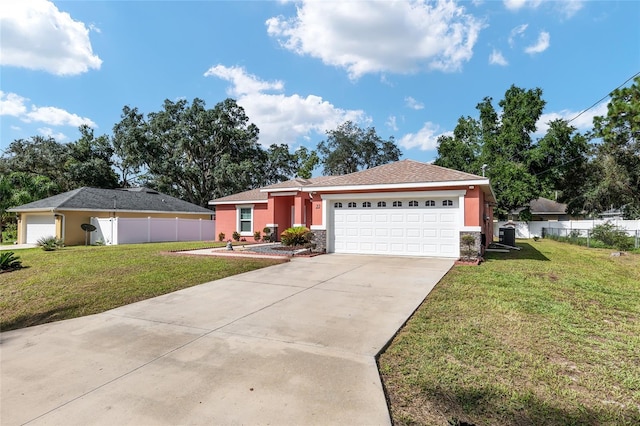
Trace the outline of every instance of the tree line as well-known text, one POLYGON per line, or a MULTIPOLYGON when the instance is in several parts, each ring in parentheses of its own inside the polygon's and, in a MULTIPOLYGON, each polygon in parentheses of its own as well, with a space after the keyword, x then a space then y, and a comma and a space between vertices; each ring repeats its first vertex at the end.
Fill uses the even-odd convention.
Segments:
MULTIPOLYGON (((500 113, 493 105, 493 98, 487 97, 477 104, 478 117, 460 117, 452 136, 441 136, 438 141, 438 154, 435 164, 479 175, 483 169, 490 179, 497 196, 496 212, 501 218, 539 197, 554 199, 567 204, 569 214, 590 214, 602 212, 612 208, 622 210, 626 218, 640 218, 640 77, 636 77, 631 86, 614 90, 610 95, 607 116, 595 117, 593 130, 583 134, 567 121, 559 119, 551 121, 545 135, 534 141, 532 137, 545 105, 540 88, 527 90, 512 85, 498 103, 500 113)), ((520 219, 530 219, 530 212, 526 209, 520 213, 520 219)))

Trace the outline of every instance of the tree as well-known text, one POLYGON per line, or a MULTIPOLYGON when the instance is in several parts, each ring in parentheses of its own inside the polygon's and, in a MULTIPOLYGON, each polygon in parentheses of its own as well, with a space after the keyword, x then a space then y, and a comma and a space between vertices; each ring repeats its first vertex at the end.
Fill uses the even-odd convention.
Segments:
POLYGON ((264 163, 266 156, 257 142, 259 129, 250 122, 243 109, 231 98, 219 103, 212 109, 207 109, 203 100, 196 98, 190 105, 185 99, 174 102, 166 99, 161 111, 150 113, 146 122, 134 108, 124 107, 121 121, 117 126, 117 151, 122 163, 132 170, 146 170, 146 183, 163 192, 202 206, 207 206, 209 200, 260 186, 264 181, 264 163))
POLYGON ((297 169, 296 176, 301 178, 308 179, 312 177, 313 171, 320 161, 316 151, 309 151, 306 147, 302 146, 295 151, 295 156, 297 165, 297 169))
POLYGON ((480 158, 482 143, 482 129, 478 121, 470 117, 460 117, 454 131, 454 136, 440 136, 438 139, 438 156, 435 162, 436 165, 462 171, 469 173, 478 174, 481 169, 480 158))
MULTIPOLYGON (((13 172, 8 174, 0 174, 0 231, 4 229, 5 223, 14 222, 14 216, 6 211, 10 208, 25 204, 54 195, 60 191, 57 185, 48 178, 40 175, 34 175, 23 172, 13 172)), ((0 242, 2 242, 2 234, 0 233, 0 242)))
MULTIPOLYGON (((439 138, 437 165, 477 174, 487 165, 486 174, 490 179, 495 190, 497 199, 496 213, 504 218, 513 210, 527 205, 532 200, 541 196, 552 197, 557 190, 568 202, 571 212, 580 211, 584 205, 581 183, 585 181, 591 169, 589 165, 590 145, 588 137, 582 135, 562 119, 550 122, 547 134, 535 142, 531 136, 536 130, 536 125, 542 114, 545 105, 541 89, 526 90, 512 85, 498 104, 502 110, 501 116, 495 111, 492 98, 486 96, 476 107, 480 114, 477 120, 471 117, 460 118, 452 136, 443 136, 439 138)), ((525 219, 529 213, 526 208, 521 214, 525 219)))
POLYGON ((124 188, 133 186, 137 183, 141 171, 140 167, 144 163, 143 158, 144 153, 136 150, 138 148, 147 146, 147 124, 142 113, 139 113, 137 108, 132 108, 128 106, 124 106, 121 116, 121 121, 115 124, 113 128, 112 143, 116 158, 114 161, 114 167, 120 171, 120 186, 124 188))
POLYGON ((605 117, 595 117, 594 122, 594 133, 596 137, 601 138, 602 142, 598 145, 595 161, 595 167, 598 178, 596 184, 590 193, 589 199, 598 210, 605 210, 612 207, 624 209, 625 216, 629 218, 640 218, 640 77, 636 77, 631 86, 617 89, 612 92, 605 117))
POLYGON ((587 205, 584 195, 584 183, 589 182, 592 169, 589 164, 591 149, 590 138, 577 132, 575 127, 571 126, 564 120, 557 119, 549 123, 549 128, 544 137, 540 139, 530 152, 531 169, 541 188, 541 197, 554 198, 557 192, 560 201, 567 203, 567 214, 578 214, 584 211, 587 205))
POLYGON ((373 127, 362 129, 349 120, 334 130, 327 131, 327 140, 319 143, 317 149, 324 171, 324 175, 341 175, 350 173, 399 160, 401 153, 395 142, 393 137, 386 141, 379 137, 373 127))
POLYGON ((69 190, 85 186, 100 188, 114 188, 118 186, 118 178, 112 167, 112 157, 114 153, 110 139, 105 135, 94 138, 94 130, 84 124, 79 128, 81 135, 80 140, 68 144, 68 149, 69 155, 65 165, 66 173, 69 184, 66 189, 69 190))
POLYGON ((34 176, 45 176, 54 183, 60 192, 64 192, 84 186, 90 186, 102 188, 112 188, 117 186, 117 177, 112 168, 112 161, 113 151, 110 140, 107 136, 94 137, 94 130, 84 125, 79 128, 81 135, 80 140, 66 144, 60 143, 50 137, 34 136, 29 140, 19 139, 11 143, 3 155, 1 167, 4 173, 21 172, 34 176))

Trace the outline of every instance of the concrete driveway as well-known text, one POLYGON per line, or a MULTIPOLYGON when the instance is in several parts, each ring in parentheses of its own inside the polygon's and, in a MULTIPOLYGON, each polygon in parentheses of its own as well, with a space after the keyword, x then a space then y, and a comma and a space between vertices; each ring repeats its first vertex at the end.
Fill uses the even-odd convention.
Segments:
POLYGON ((325 255, 312 258, 294 258, 291 262, 215 281, 99 314, 0 334, 1 378, 0 423, 4 426, 23 424, 107 425, 258 424, 391 424, 376 364, 375 357, 453 264, 453 260, 373 256, 325 255))

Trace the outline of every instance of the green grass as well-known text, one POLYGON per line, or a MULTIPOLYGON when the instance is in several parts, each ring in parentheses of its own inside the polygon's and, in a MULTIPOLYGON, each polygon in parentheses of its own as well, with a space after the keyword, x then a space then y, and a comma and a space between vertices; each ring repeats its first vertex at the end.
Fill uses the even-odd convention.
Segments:
POLYGON ((240 273, 280 263, 282 260, 237 258, 222 258, 207 256, 185 256, 166 253, 171 250, 181 250, 224 245, 224 243, 166 243, 92 247, 86 246, 67 247, 57 251, 46 252, 39 249, 15 250, 25 268, 12 272, 0 274, 0 329, 4 331, 102 312, 116 307, 240 273))
POLYGON ((486 262, 477 267, 456 267, 440 282, 379 359, 380 370, 388 396, 394 424, 449 425, 459 421, 479 425, 640 425, 640 254, 610 257, 612 250, 590 249, 548 240, 537 241, 519 241, 522 252, 488 254, 486 262))

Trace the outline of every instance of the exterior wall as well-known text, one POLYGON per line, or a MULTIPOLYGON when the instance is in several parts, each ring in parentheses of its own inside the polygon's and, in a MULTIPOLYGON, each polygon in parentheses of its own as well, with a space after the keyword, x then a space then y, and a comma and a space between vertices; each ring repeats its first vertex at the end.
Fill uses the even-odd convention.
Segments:
POLYGON ((237 224, 237 220, 236 205, 217 205, 216 208, 216 240, 221 232, 225 234, 225 241, 232 239, 232 235, 235 230, 236 232, 237 224))
POLYGON ((81 225, 84 223, 91 223, 91 217, 104 218, 114 217, 127 218, 145 218, 149 217, 160 218, 169 218, 196 219, 210 220, 212 215, 204 214, 186 214, 164 213, 146 213, 124 212, 92 211, 61 211, 57 213, 64 224, 62 226, 64 229, 64 244, 69 246, 76 245, 85 245, 85 231, 82 230, 81 225))
POLYGON ((311 216, 310 225, 313 226, 321 226, 323 223, 323 218, 322 201, 319 196, 315 196, 311 204, 311 211, 310 218, 311 216))
POLYGON ((280 241, 280 234, 292 225, 291 208, 294 204, 294 196, 275 196, 274 199, 274 203, 273 224, 278 224, 277 230, 272 229, 276 236, 277 241, 280 241))
POLYGON ((467 187, 465 197, 465 211, 464 226, 481 226, 483 223, 483 209, 481 209, 483 194, 479 187, 476 186, 473 190, 467 187))

